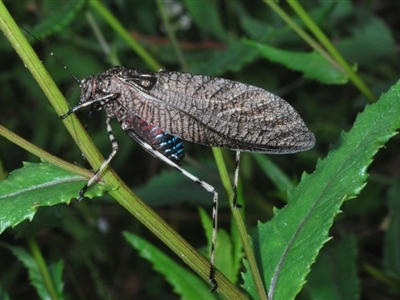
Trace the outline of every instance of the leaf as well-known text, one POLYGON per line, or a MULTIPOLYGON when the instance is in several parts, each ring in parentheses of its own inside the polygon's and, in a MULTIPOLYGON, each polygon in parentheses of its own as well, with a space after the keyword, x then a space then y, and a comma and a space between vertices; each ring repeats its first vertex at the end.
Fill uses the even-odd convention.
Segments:
POLYGON ((9 295, 5 292, 1 286, 0 287, 0 299, 6 300, 10 300, 11 299, 9 295))
POLYGON ((271 61, 279 63, 293 70, 302 72, 304 77, 315 80, 321 83, 330 84, 342 84, 347 83, 348 79, 344 71, 341 70, 334 66, 320 54, 316 52, 307 53, 282 50, 254 41, 244 39, 242 43, 253 47, 258 50, 261 55, 271 61))
MULTIPOLYGON (((240 272, 242 270, 244 254, 243 244, 240 236, 238 228, 235 222, 231 222, 230 238, 232 246, 232 264, 231 268, 235 271, 233 271, 235 275, 231 282, 238 283, 240 272)), ((238 203, 242 203, 242 209, 244 212, 246 205, 243 199, 243 192, 242 187, 240 179, 237 189, 237 197, 238 203)))
POLYGON ((371 66, 375 71, 376 67, 376 63, 380 63, 383 57, 384 58, 396 57, 398 51, 396 43, 392 33, 384 21, 377 17, 369 15, 368 13, 360 13, 359 19, 361 23, 351 27, 352 33, 351 37, 341 39, 336 45, 339 51, 345 56, 347 60, 357 62, 357 64, 371 66))
MULTIPOLYGON (((200 186, 182 174, 173 169, 162 171, 159 175, 152 177, 152 179, 143 186, 135 189, 135 193, 149 205, 152 207, 157 207, 165 205, 171 205, 184 202, 198 204, 207 207, 212 207, 212 196, 200 186)), ((185 165, 184 169, 194 175, 201 179, 206 179, 207 182, 219 191, 223 190, 221 183, 217 176, 211 176, 205 172, 193 167, 186 167, 185 165)), ((222 207, 228 203, 224 194, 220 193, 219 201, 222 207)))
POLYGON ((360 284, 359 279, 357 276, 357 268, 356 255, 357 251, 355 237, 346 237, 342 240, 337 242, 327 244, 327 247, 322 250, 311 270, 311 272, 307 278, 307 290, 311 294, 307 297, 310 299, 335 299, 339 300, 344 299, 360 299, 360 284))
POLYGON ((150 243, 143 239, 129 232, 124 232, 123 234, 125 238, 135 249, 139 251, 140 256, 146 259, 153 264, 154 269, 165 276, 165 278, 173 287, 175 292, 180 295, 182 299, 217 299, 215 295, 208 292, 209 287, 197 276, 182 267, 150 243))
POLYGON ((57 205, 52 206, 44 207, 36 211, 34 218, 28 222, 28 220, 24 221, 17 226, 13 228, 13 233, 17 239, 22 238, 30 237, 40 233, 44 230, 49 230, 50 228, 59 227, 64 220, 66 216, 64 207, 57 205))
MULTIPOLYGON (((21 247, 11 246, 1 243, 2 246, 8 249, 21 261, 28 271, 30 281, 37 291, 41 299, 50 299, 52 298, 47 288, 43 277, 38 265, 33 256, 21 247)), ((63 292, 62 294, 63 288, 62 276, 63 266, 63 261, 59 261, 54 264, 50 264, 48 267, 50 275, 51 275, 52 283, 58 296, 58 299, 64 299, 63 292)))
POLYGON ((74 18, 78 12, 83 6, 86 2, 83 0, 74 0, 76 1, 57 2, 55 8, 49 13, 48 17, 43 19, 43 21, 37 24, 32 31, 32 35, 39 39, 43 38, 52 34, 60 31, 68 25, 74 18))
POLYGON ((200 29, 205 33, 209 35, 217 38, 222 41, 227 40, 227 34, 224 29, 219 15, 214 3, 214 1, 208 0, 198 1, 188 0, 184 0, 185 5, 187 9, 190 13, 193 20, 200 29))
MULTIPOLYGON (((321 247, 328 239, 328 231, 344 200, 354 198, 364 186, 368 175, 366 171, 372 160, 374 155, 396 132, 400 125, 400 83, 398 82, 375 104, 367 106, 363 113, 359 114, 352 129, 347 133, 342 133, 339 140, 329 153, 326 158, 318 162, 315 173, 311 175, 304 174, 300 183, 296 189, 289 194, 289 204, 281 210, 277 210, 273 220, 265 224, 259 224, 257 233, 253 235, 254 247, 260 255, 259 259, 264 271, 265 284, 269 293, 269 299, 293 299, 305 282, 305 278, 321 247)), ((244 277, 245 287, 254 298, 256 294, 250 276, 246 273, 244 277)))
POLYGON ((198 61, 193 62, 190 67, 190 72, 197 74, 202 74, 212 76, 216 76, 224 73, 228 71, 237 72, 241 70, 244 66, 254 61, 258 54, 258 51, 252 47, 250 47, 239 40, 237 40, 230 43, 227 49, 223 51, 215 51, 212 55, 210 59, 199 65, 198 61))
MULTIPOLYGON (((219 229, 217 233, 216 247, 215 254, 215 262, 216 268, 222 272, 229 280, 235 283, 237 279, 241 261, 243 257, 243 248, 240 249, 242 256, 235 255, 233 244, 231 238, 225 230, 219 229)), ((211 219, 205 210, 201 208, 199 208, 200 215, 202 224, 207 237, 208 244, 207 251, 207 258, 210 254, 212 232, 213 228, 211 219)))
POLYGON ((239 19, 242 28, 246 33, 247 35, 253 39, 260 40, 258 39, 263 39, 274 32, 274 29, 270 27, 268 23, 262 21, 251 17, 250 15, 246 14, 239 19))
MULTIPOLYGON (((271 17, 264 14, 263 13, 264 21, 257 19, 252 15, 247 13, 243 6, 240 2, 235 2, 234 4, 236 11, 239 16, 239 20, 241 27, 246 33, 247 37, 252 38, 250 39, 266 42, 267 40, 276 42, 280 44, 287 42, 292 42, 296 39, 300 40, 291 29, 288 25, 285 26, 281 29, 276 29, 281 26, 276 23, 280 24, 281 20, 277 22, 273 20, 274 13, 271 17)), ((331 1, 326 3, 321 3, 320 6, 313 6, 313 8, 309 8, 308 12, 311 18, 319 25, 324 24, 334 8, 339 4, 331 1)), ((293 16, 293 21, 298 25, 304 28, 305 26, 301 19, 297 16, 293 16)))
MULTIPOLYGON (((86 183, 87 179, 64 170, 46 162, 40 163, 34 163, 24 162, 24 167, 20 169, 13 171, 6 180, 0 181, 0 233, 9 227, 13 227, 27 219, 31 220, 40 206, 49 206, 61 203, 69 203, 71 199, 77 197, 80 190, 86 183)), ((103 184, 97 184, 87 190, 85 196, 91 198, 95 196, 101 196, 107 189, 103 184)))
POLYGON ((59 260, 58 262, 50 264, 48 268, 52 279, 54 284, 55 285, 57 294, 61 296, 59 296, 60 299, 64 299, 63 294, 63 289, 64 283, 63 285, 62 277, 64 265, 62 260, 59 260))
POLYGON ((253 156, 256 160, 259 165, 268 177, 275 185, 278 189, 278 190, 282 195, 286 196, 288 191, 293 190, 294 186, 289 177, 270 159, 266 156, 261 154, 253 154, 253 156))
POLYGON ((383 264, 385 268, 385 273, 394 278, 400 281, 400 183, 397 179, 393 184, 389 192, 389 203, 388 203, 390 211, 390 222, 385 235, 384 240, 384 255, 383 264))

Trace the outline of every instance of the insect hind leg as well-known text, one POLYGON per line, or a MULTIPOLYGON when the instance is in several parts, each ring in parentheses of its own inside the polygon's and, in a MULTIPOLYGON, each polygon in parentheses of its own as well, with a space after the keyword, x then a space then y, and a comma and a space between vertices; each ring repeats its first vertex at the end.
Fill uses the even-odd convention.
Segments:
POLYGON ((241 153, 240 151, 236 151, 235 168, 234 178, 233 193, 232 206, 235 208, 239 209, 242 207, 241 205, 237 203, 237 195, 238 179, 239 175, 240 157, 241 153))
POLYGON ((77 200, 80 201, 84 198, 84 194, 90 185, 96 180, 98 176, 109 164, 112 159, 116 154, 118 150, 118 144, 114 137, 113 133, 112 132, 112 128, 110 124, 111 118, 107 116, 106 121, 106 126, 109 137, 110 143, 111 141, 112 150, 107 159, 103 161, 103 162, 99 168, 89 180, 84 187, 80 190, 79 195, 77 200))
POLYGON ((198 184, 202 187, 208 192, 213 195, 212 222, 212 236, 211 240, 210 261, 210 266, 209 281, 212 286, 211 287, 210 292, 214 292, 218 287, 217 282, 215 279, 215 254, 216 244, 217 230, 218 208, 218 194, 215 188, 206 182, 200 179, 189 172, 180 167, 178 164, 167 157, 160 152, 154 149, 147 143, 134 131, 129 132, 130 137, 134 139, 142 148, 155 157, 163 161, 177 170, 190 179, 198 184))
POLYGON ((216 245, 217 231, 218 209, 218 194, 213 186, 212 186, 206 182, 201 180, 195 176, 180 167, 171 161, 175 165, 170 165, 172 166, 186 176, 197 183, 204 188, 208 192, 213 195, 212 216, 212 236, 211 240, 210 259, 210 265, 209 282, 212 286, 209 292, 213 292, 217 289, 218 285, 215 279, 215 255, 216 245))
MULTIPOLYGON (((213 195, 212 216, 212 233, 210 255, 210 265, 209 282, 212 286, 209 292, 213 292, 217 289, 218 285, 215 279, 215 254, 216 246, 217 230, 218 208, 218 194, 215 188, 206 182, 198 178, 192 174, 185 170, 175 163, 161 154, 157 151, 154 151, 156 156, 173 167, 187 177, 193 181, 197 183, 202 187, 208 192, 213 195)), ((149 146, 148 144, 145 145, 149 146)))

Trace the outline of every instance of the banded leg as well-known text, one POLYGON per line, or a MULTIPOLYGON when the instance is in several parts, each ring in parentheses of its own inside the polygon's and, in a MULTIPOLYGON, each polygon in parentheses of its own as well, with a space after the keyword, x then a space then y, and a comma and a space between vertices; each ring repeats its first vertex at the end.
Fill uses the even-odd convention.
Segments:
POLYGON ((80 201, 84 198, 84 194, 85 192, 88 188, 98 176, 98 174, 104 170, 118 151, 118 144, 113 135, 112 130, 110 123, 111 119, 112 118, 108 117, 106 119, 106 126, 109 137, 112 147, 112 151, 109 155, 107 159, 103 162, 99 168, 89 180, 84 187, 80 190, 78 199, 76 200, 80 201))
MULTIPOLYGON (((101 166, 89 180, 85 186, 80 190, 77 201, 81 201, 84 197, 84 194, 87 189, 93 182, 97 177, 100 172, 106 167, 115 155, 118 149, 118 145, 112 133, 112 129, 110 124, 111 118, 107 117, 106 121, 106 125, 107 131, 109 135, 109 138, 112 144, 112 151, 107 159, 103 162, 101 166)), ((110 94, 103 97, 82 103, 68 110, 68 112, 61 116, 59 116, 60 119, 64 119, 73 113, 82 108, 89 106, 90 108, 87 122, 86 122, 84 126, 86 130, 87 124, 90 118, 93 109, 100 109, 108 102, 114 99, 120 95, 118 94, 110 94)), ((84 153, 82 155, 85 160, 84 153)))
MULTIPOLYGON (((197 177, 180 167, 177 163, 168 158, 158 151, 152 148, 148 143, 144 142, 142 138, 133 131, 131 131, 127 134, 132 138, 145 150, 154 156, 158 158, 174 168, 193 181, 197 183, 201 186, 208 192, 213 195, 212 225, 213 226, 212 233, 211 245, 210 256, 210 266, 209 281, 212 286, 209 292, 214 292, 217 288, 217 282, 215 279, 215 254, 217 230, 218 206, 218 194, 213 186, 201 180, 197 177)), ((127 130, 124 125, 122 129, 127 130)))
POLYGON ((235 168, 234 178, 233 193, 233 204, 232 204, 234 208, 241 208, 241 205, 237 203, 237 190, 239 173, 240 161, 240 156, 241 152, 240 151, 236 151, 235 168))
POLYGON ((74 107, 69 109, 68 112, 61 116, 58 117, 63 120, 71 114, 82 108, 87 107, 89 106, 92 110, 92 107, 96 109, 100 109, 108 102, 120 96, 118 95, 120 94, 110 94, 103 97, 89 101, 80 104, 74 107))

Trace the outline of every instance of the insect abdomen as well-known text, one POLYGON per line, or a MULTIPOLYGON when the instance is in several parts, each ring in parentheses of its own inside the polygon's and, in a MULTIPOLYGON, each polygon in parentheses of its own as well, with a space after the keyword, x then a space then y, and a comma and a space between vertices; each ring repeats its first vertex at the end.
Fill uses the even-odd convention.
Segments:
POLYGON ((137 116, 130 123, 129 121, 129 126, 125 128, 126 133, 136 140, 138 138, 142 140, 151 146, 155 150, 161 153, 166 157, 174 162, 178 164, 183 160, 184 156, 184 148, 183 143, 181 139, 175 136, 169 134, 158 127, 148 123, 147 121, 137 116))

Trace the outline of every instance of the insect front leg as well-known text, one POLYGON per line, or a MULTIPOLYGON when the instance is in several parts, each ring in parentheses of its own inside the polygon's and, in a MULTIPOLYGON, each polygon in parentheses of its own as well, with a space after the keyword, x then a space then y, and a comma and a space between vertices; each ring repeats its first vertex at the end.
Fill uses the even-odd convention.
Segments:
POLYGON ((63 120, 71 114, 82 108, 96 106, 97 104, 99 108, 100 108, 110 101, 120 96, 118 95, 120 94, 110 94, 103 97, 98 98, 93 100, 82 103, 74 107, 69 109, 68 112, 63 115, 59 116, 59 118, 63 120))
MULTIPOLYGON (((80 190, 77 201, 81 201, 84 197, 84 194, 87 189, 93 182, 97 177, 100 172, 107 166, 112 159, 116 153, 118 149, 118 145, 112 133, 112 129, 110 124, 111 118, 107 116, 106 122, 106 126, 110 141, 112 145, 112 151, 107 159, 102 163, 100 167, 95 173, 89 180, 85 186, 80 190)), ((94 100, 88 101, 80 104, 68 110, 68 112, 61 116, 59 116, 60 119, 64 119, 73 113, 82 108, 90 106, 90 109, 87 122, 85 124, 85 130, 93 109, 94 108, 100 109, 106 104, 120 95, 118 94, 110 94, 103 97, 98 98, 94 100)), ((85 160, 84 153, 82 155, 85 160)))
POLYGON ((118 150, 118 144, 112 132, 112 128, 110 124, 111 118, 107 116, 106 121, 106 126, 109 137, 112 147, 112 151, 109 155, 107 159, 103 162, 99 168, 89 180, 85 186, 80 190, 79 195, 77 200, 80 201, 84 198, 84 194, 85 192, 92 183, 96 180, 98 176, 108 165, 117 152, 118 150))

